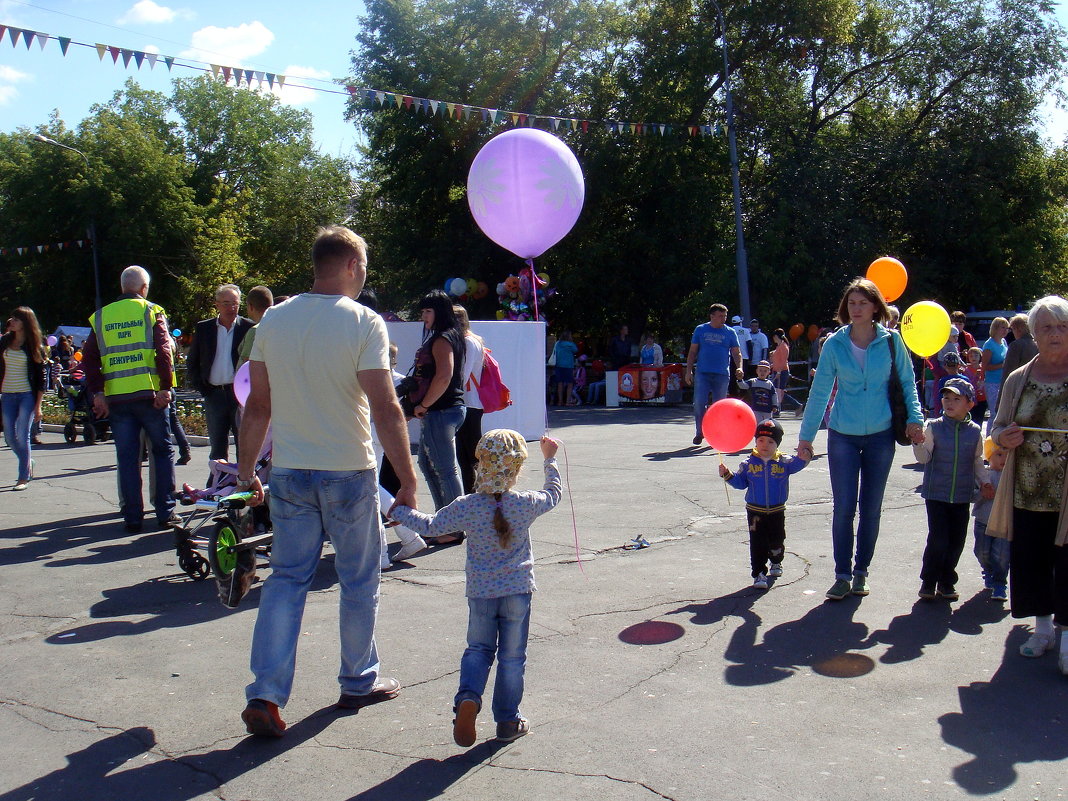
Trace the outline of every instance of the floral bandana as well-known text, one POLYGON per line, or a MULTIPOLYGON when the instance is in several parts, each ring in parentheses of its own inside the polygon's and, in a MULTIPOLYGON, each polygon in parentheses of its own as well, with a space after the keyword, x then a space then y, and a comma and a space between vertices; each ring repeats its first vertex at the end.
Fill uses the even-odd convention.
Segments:
POLYGON ((518 432, 507 429, 494 429, 483 435, 476 448, 475 454, 478 460, 474 489, 475 492, 489 494, 506 492, 514 485, 523 464, 527 457, 527 451, 524 439, 518 432))

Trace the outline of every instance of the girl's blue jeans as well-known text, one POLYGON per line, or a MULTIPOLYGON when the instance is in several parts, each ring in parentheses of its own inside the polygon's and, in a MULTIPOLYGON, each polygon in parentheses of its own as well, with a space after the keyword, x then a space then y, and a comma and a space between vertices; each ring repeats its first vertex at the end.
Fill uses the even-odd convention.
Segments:
POLYGON ((5 393, 2 397, 2 412, 5 441, 17 458, 18 466, 18 483, 30 480, 31 425, 33 421, 35 404, 35 393, 29 392, 5 393))
POLYGON ((867 576, 879 532, 882 501, 896 446, 892 429, 868 435, 846 435, 831 429, 828 434, 828 460, 833 499, 832 536, 836 578, 849 580, 855 576, 867 576), (854 536, 854 523, 859 509, 859 520, 854 536))
POLYGON ((521 719, 519 706, 523 697, 526 654, 532 594, 528 593, 494 598, 468 598, 469 618, 467 637, 468 645, 461 660, 459 687, 454 703, 458 706, 462 700, 474 700, 481 708, 483 695, 495 655, 498 662, 493 694, 492 711, 496 722, 515 721, 521 719))

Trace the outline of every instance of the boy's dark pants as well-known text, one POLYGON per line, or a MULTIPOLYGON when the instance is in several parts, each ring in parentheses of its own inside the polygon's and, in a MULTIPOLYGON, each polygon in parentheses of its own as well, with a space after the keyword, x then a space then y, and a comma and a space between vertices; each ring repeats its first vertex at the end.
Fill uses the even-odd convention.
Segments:
POLYGON ((784 555, 785 527, 785 511, 781 509, 774 511, 759 511, 747 507, 747 513, 750 535, 750 550, 752 574, 753 579, 766 572, 769 559, 773 564, 781 563, 784 555))
POLYGON ((951 503, 934 500, 925 500, 929 529, 927 541, 923 556, 920 578, 924 582, 933 582, 950 585, 955 585, 958 579, 956 568, 966 541, 969 516, 969 503, 951 503))

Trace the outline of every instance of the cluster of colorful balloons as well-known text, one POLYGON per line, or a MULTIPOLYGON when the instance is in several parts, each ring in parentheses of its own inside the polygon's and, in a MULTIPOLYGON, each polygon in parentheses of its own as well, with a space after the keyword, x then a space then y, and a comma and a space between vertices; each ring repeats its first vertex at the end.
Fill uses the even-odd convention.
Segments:
MULTIPOLYGON (((949 340, 951 324, 948 312, 938 303, 931 301, 919 301, 904 311, 899 322, 899 329, 906 346, 919 356, 926 358, 938 352, 949 340)), ((908 282, 907 270, 899 260, 886 256, 874 260, 866 272, 866 277, 874 283, 888 303, 895 301, 903 294, 908 282)))
POLYGON ((485 297, 488 293, 489 289, 487 284, 472 278, 465 279, 458 277, 446 280, 444 287, 446 293, 458 299, 480 299, 485 297))
POLYGON ((497 285, 496 290, 500 303, 500 308, 497 312, 498 320, 521 321, 534 319, 534 304, 536 298, 538 309, 538 318, 544 320, 544 305, 556 292, 555 288, 549 288, 549 275, 543 272, 533 275, 528 268, 517 275, 511 275, 497 285))

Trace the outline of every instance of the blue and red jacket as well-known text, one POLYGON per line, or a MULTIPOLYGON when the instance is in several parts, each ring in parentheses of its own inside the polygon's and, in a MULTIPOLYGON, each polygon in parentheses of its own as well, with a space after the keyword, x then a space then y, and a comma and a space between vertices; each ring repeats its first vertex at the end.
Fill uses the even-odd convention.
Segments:
POLYGON ((797 457, 789 457, 778 451, 772 459, 765 461, 753 450, 749 457, 742 462, 726 483, 737 489, 747 489, 745 499, 747 508, 763 512, 782 510, 788 498, 789 490, 789 477, 798 472, 806 466, 806 462, 797 457))

